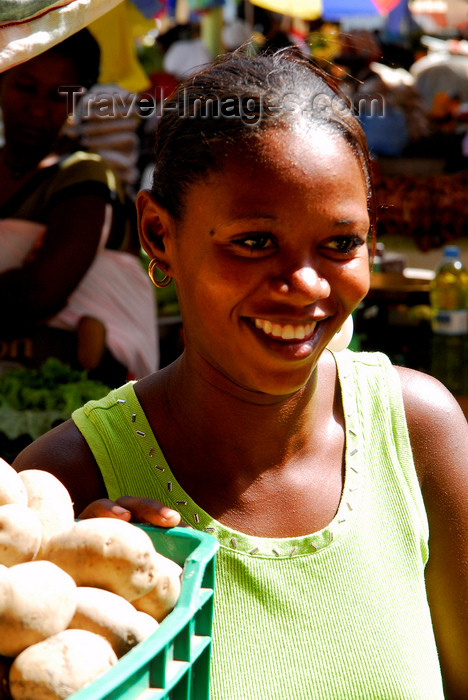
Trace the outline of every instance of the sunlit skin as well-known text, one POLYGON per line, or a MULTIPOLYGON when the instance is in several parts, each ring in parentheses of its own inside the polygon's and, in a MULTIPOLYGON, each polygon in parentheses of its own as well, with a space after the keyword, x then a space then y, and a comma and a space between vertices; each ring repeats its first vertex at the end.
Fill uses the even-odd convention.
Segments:
POLYGON ((183 361, 211 382, 229 391, 244 390, 275 396, 290 394, 305 385, 328 342, 369 289, 369 262, 367 246, 369 223, 365 180, 358 160, 342 137, 319 130, 311 131, 306 135, 288 130, 266 132, 258 141, 252 153, 228 153, 222 170, 210 173, 191 186, 185 204, 186 216, 164 236, 166 270, 176 281, 184 323, 186 347, 183 361))

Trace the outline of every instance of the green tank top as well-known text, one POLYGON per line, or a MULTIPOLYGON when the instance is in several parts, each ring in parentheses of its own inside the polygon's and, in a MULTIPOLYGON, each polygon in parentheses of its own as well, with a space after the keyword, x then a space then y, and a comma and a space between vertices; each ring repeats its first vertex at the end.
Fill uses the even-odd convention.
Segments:
POLYGON ((180 486, 160 450, 130 383, 73 413, 73 418, 95 455, 111 499, 126 495, 156 498, 177 510, 192 527, 210 532, 221 543, 217 556, 211 695, 214 700, 440 700, 443 696, 441 676, 424 581, 424 570, 428 556, 428 524, 411 452, 398 376, 383 354, 341 352, 336 357, 346 425, 345 481, 338 511, 329 526, 308 536, 278 539, 248 536, 223 526, 200 508, 180 486))

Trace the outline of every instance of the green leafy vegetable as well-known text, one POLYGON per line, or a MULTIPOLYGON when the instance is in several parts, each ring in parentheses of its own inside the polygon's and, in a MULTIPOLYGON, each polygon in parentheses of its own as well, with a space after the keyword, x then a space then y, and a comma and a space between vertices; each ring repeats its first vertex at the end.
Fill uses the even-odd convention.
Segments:
POLYGON ((0 444, 3 451, 1 456, 9 461, 4 453, 9 441, 20 439, 21 447, 40 436, 56 425, 68 419, 73 411, 88 401, 98 399, 106 395, 111 389, 104 384, 88 378, 86 371, 75 370, 54 358, 50 358, 38 369, 13 368, 0 375, 0 444))

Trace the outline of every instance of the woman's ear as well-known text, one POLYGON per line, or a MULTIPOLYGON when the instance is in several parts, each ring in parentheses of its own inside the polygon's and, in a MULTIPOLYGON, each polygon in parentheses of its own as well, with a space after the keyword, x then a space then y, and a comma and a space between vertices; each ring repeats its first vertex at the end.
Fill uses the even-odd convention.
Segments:
POLYGON ((138 228, 141 244, 150 259, 157 257, 164 265, 165 271, 169 269, 170 263, 167 259, 167 244, 174 234, 174 222, 172 217, 167 210, 154 200, 149 190, 142 190, 137 194, 136 204, 138 223, 138 228))

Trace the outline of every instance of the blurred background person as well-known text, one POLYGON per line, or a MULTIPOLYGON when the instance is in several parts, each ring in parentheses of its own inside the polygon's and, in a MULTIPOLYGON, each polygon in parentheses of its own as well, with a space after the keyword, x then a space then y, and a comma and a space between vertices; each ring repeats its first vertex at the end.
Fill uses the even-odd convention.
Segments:
POLYGON ((138 255, 127 252, 129 220, 120 184, 114 173, 99 155, 81 150, 63 136, 64 126, 71 113, 70 95, 58 88, 65 86, 82 86, 87 89, 96 84, 99 73, 99 44, 85 28, 31 60, 9 69, 0 76, 0 103, 3 118, 4 144, 0 152, 0 337, 2 365, 38 366, 51 355, 72 366, 87 369, 91 375, 113 386, 123 379, 142 376, 156 369, 158 364, 157 329, 154 293, 138 255))

